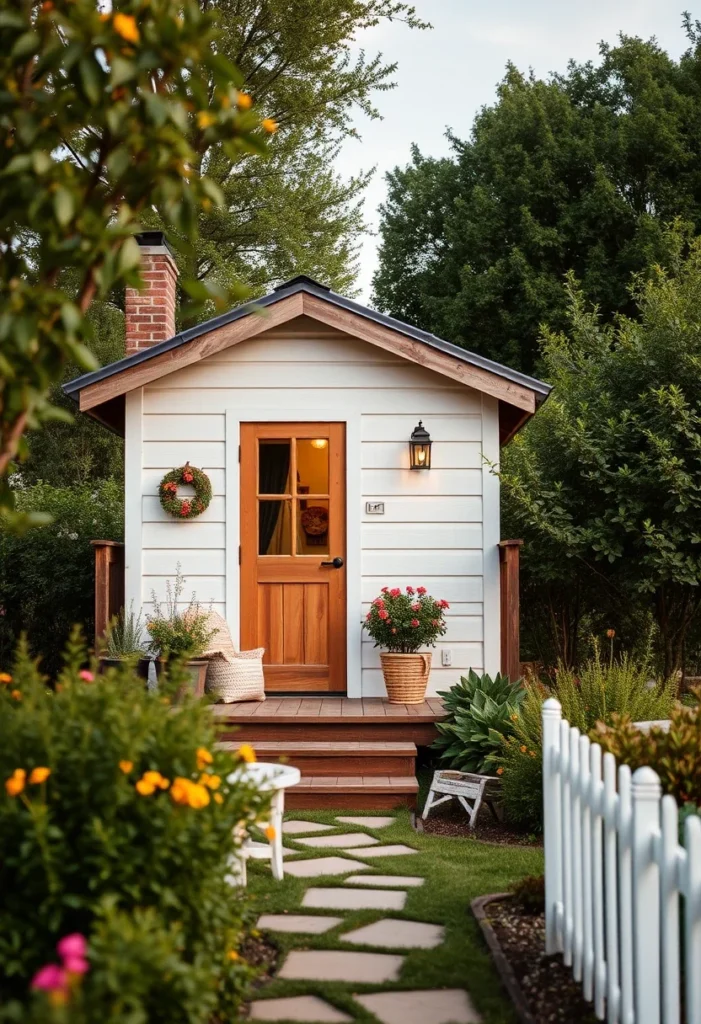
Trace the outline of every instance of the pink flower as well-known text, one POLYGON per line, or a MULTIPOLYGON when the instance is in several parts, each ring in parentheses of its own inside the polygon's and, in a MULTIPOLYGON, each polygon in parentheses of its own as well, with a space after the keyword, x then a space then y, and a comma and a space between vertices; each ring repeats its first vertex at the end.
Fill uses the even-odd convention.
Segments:
POLYGON ((93 682, 95 678, 94 673, 88 670, 81 670, 79 673, 79 678, 86 682, 93 682))
POLYGON ((421 586, 417 587, 417 592, 419 595, 423 595, 427 592, 425 587, 421 586))
POLYGON ((387 586, 381 588, 381 593, 388 593, 389 589, 387 586))
POLYGON ((421 607, 420 602, 416 602, 411 605, 411 609, 416 612, 420 611, 421 607))
POLYGON ((389 614, 386 609, 383 608, 379 610, 378 614, 381 619, 385 620, 389 618, 389 614))
POLYGON ((48 964, 36 972, 30 984, 31 989, 51 992, 65 990, 67 986, 67 979, 65 970, 57 964, 48 964))
POLYGON ((79 959, 85 958, 87 951, 87 942, 84 936, 80 933, 72 933, 63 937, 57 944, 57 951, 63 960, 74 958, 79 959))
POLYGON ((450 606, 448 601, 447 603, 447 601, 443 599, 438 602, 439 607, 444 609, 448 609, 450 606))
POLYGON ((84 958, 76 957, 69 957, 64 960, 64 968, 69 974, 80 975, 85 974, 89 969, 89 964, 84 958))
POLYGON ((410 586, 407 586, 406 589, 407 594, 412 595, 415 593, 414 588, 410 586))
POLYGON ((415 628, 420 626, 420 624, 418 619, 412 619, 410 625, 415 628))
POLYGON ((384 607, 384 599, 380 597, 380 598, 375 599, 373 603, 374 605, 380 608, 384 607))
POLYGON ((372 615, 371 611, 369 611, 366 616, 366 621, 368 621, 370 620, 372 615))
POLYGON ((401 592, 400 588, 394 588, 389 591, 391 597, 395 597, 395 598, 400 596, 401 592))

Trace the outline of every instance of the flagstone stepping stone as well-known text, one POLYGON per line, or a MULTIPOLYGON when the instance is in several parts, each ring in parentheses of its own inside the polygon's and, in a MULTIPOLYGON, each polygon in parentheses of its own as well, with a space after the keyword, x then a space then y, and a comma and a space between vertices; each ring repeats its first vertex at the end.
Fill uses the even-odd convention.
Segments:
POLYGON ((376 993, 372 994, 354 995, 354 999, 384 1024, 478 1024, 482 1019, 473 1006, 467 992, 459 989, 444 989, 440 990, 429 990, 376 993))
POLYGON ((344 941, 356 944, 369 945, 387 949, 400 948, 414 948, 431 949, 441 944, 444 938, 444 928, 438 925, 420 922, 385 918, 347 933, 339 937, 344 941))
POLYGON ((390 844, 392 845, 362 848, 353 848, 353 856, 374 857, 393 856, 415 854, 420 852, 403 844, 390 844))
POLYGON ((354 875, 344 879, 344 884, 364 886, 408 888, 422 886, 425 881, 424 877, 393 875, 354 875))
POLYGON ((378 984, 397 980, 404 958, 400 955, 329 950, 295 950, 290 952, 277 976, 283 979, 321 981, 338 981, 371 984, 378 984))
POLYGON ((297 820, 283 822, 282 829, 283 834, 288 835, 305 834, 315 832, 319 832, 332 831, 335 826, 320 823, 297 820))
POLYGON ((292 997, 260 1000, 252 1002, 250 1010, 250 1019, 254 1021, 295 1021, 304 1024, 345 1024, 352 1021, 351 1017, 316 996, 309 995, 292 997))
POLYGON ((327 835, 304 838, 300 838, 296 840, 298 844, 313 848, 350 848, 378 844, 380 840, 365 833, 348 833, 343 835, 339 834, 329 836, 327 835))
POLYGON ((346 824, 351 824, 374 829, 380 829, 389 826, 395 822, 395 818, 387 816, 337 816, 336 821, 346 824))
POLYGON ((257 922, 257 928, 281 932, 286 932, 310 934, 321 934, 331 929, 340 923, 343 919, 339 917, 315 915, 280 914, 263 914, 257 922))
POLYGON ((353 872, 366 866, 357 861, 335 856, 288 862, 285 866, 285 873, 297 877, 307 878, 328 875, 345 874, 353 872))
POLYGON ((356 910, 368 909, 387 910, 403 910, 407 897, 407 893, 399 890, 371 890, 309 887, 305 893, 302 902, 302 907, 319 909, 356 910))

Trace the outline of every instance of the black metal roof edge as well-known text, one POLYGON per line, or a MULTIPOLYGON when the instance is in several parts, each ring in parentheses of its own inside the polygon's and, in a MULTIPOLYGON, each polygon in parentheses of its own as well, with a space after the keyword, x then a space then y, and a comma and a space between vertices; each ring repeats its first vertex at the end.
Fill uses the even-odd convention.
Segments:
POLYGON ((63 392, 76 401, 78 393, 84 388, 182 345, 202 335, 227 325, 253 312, 258 308, 265 308, 293 294, 305 292, 417 340, 473 366, 486 370, 512 382, 527 387, 535 393, 538 405, 545 400, 552 389, 551 385, 517 371, 407 324, 341 296, 303 274, 281 285, 264 297, 254 300, 182 332, 164 341, 81 376, 63 385, 63 392))

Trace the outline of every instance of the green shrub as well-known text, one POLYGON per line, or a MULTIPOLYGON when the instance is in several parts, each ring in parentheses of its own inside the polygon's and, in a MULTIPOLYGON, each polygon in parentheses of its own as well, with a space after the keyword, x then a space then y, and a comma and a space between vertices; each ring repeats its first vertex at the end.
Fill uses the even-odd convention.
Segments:
MULTIPOLYGON (((55 960, 56 941, 67 934, 80 933, 89 938, 89 965, 76 1004, 76 1019, 117 1021, 156 1024, 207 1024, 212 1018, 235 1019, 243 966, 229 955, 240 943, 243 907, 240 892, 225 881, 234 844, 232 828, 238 821, 257 818, 266 803, 240 776, 231 783, 226 780, 241 762, 214 748, 215 738, 210 712, 202 702, 189 702, 175 709, 165 695, 150 693, 126 666, 96 677, 95 666, 81 670, 86 652, 74 641, 54 690, 49 688, 24 650, 20 650, 10 678, 0 675, 0 1003, 10 1020, 26 1002, 30 979, 40 967, 55 960)), ((183 683, 176 664, 168 685, 173 692, 183 683)))
POLYGON ((20 536, 3 529, 0 519, 0 668, 10 665, 21 632, 27 633, 32 652, 43 656, 43 668, 53 676, 60 667, 61 655, 73 625, 80 622, 87 636, 92 636, 94 619, 94 551, 90 544, 93 539, 121 539, 123 535, 123 490, 115 481, 108 481, 95 485, 56 487, 41 484, 16 492, 18 509, 25 512, 38 511, 48 512, 53 518, 52 524, 34 528, 20 536))
MULTIPOLYGON (((660 777, 664 792, 673 795, 679 804, 695 806, 701 804, 701 702, 692 707, 678 704, 671 710, 669 731, 654 726, 646 732, 636 728, 630 716, 614 716, 611 725, 598 724, 590 736, 606 750, 614 754, 618 763, 627 765, 633 770, 645 765, 654 769, 660 777)), ((696 694, 701 697, 701 691, 697 690, 696 694)))
POLYGON ((525 695, 521 682, 510 683, 508 677, 497 674, 494 679, 485 674, 480 677, 471 669, 468 676, 463 678, 448 691, 441 692, 448 718, 437 724, 439 736, 433 745, 444 765, 460 771, 482 774, 492 773, 496 769, 495 758, 499 755, 504 738, 510 735, 518 718, 518 709, 525 695))
POLYGON ((510 823, 525 830, 538 832, 542 830, 542 748, 541 707, 547 693, 541 685, 529 683, 511 736, 506 738, 499 755, 494 762, 498 764, 497 772, 502 782, 502 799, 505 816, 510 823))
POLYGON ((512 886, 513 899, 515 904, 525 913, 534 915, 544 912, 545 906, 545 879, 543 874, 538 876, 527 876, 512 886))

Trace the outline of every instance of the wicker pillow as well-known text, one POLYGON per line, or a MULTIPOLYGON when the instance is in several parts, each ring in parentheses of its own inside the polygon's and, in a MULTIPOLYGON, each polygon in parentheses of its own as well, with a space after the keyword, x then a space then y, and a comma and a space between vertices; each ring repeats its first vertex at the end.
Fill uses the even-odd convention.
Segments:
POLYGON ((234 652, 233 657, 227 658, 220 654, 210 658, 207 672, 206 691, 216 696, 218 700, 224 703, 265 700, 263 667, 262 660, 264 649, 257 649, 249 652, 234 652))

